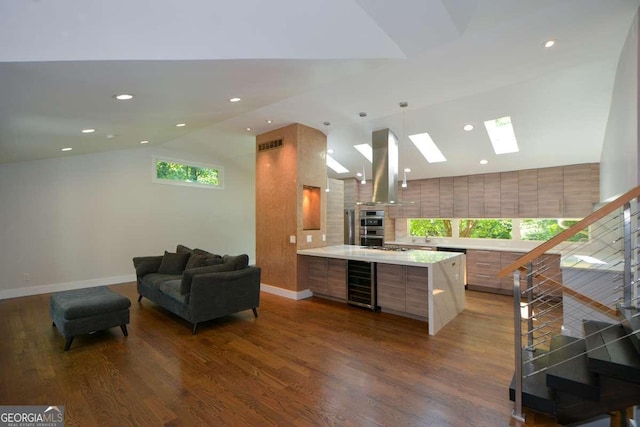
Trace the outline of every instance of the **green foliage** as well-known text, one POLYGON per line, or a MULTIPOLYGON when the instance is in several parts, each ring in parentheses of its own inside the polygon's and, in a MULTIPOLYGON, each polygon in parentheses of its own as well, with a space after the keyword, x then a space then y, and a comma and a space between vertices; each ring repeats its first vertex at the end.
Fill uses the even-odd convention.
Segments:
POLYGON ((211 185, 215 186, 220 185, 219 180, 219 171, 216 169, 212 169, 162 161, 158 161, 156 165, 157 174, 157 178, 177 181, 188 182, 211 185))
POLYGON ((433 237, 452 237, 452 225, 451 220, 445 219, 409 219, 409 232, 411 236, 420 236, 422 237, 426 236, 433 237))
MULTIPOLYGON (((522 240, 528 240, 545 241, 550 239, 561 232, 570 227, 578 222, 578 220, 552 219, 522 219, 520 227, 522 240)), ((579 242, 589 242, 589 233, 588 229, 584 229, 568 239, 566 241, 579 242)))
POLYGON ((460 226, 459 237, 472 238, 508 239, 511 239, 512 225, 512 220, 508 219, 462 219, 460 222, 460 226))

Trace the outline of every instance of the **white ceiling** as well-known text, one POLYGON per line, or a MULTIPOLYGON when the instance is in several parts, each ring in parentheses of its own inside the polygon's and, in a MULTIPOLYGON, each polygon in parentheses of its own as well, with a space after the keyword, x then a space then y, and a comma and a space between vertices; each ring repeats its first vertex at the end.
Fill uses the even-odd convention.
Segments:
MULTIPOLYGON (((400 138, 400 168, 411 167, 410 179, 489 172, 599 161, 618 59, 640 0, 326 0, 311 2, 295 0, 238 0, 233 2, 148 0, 56 0, 28 0, 0 3, 0 163, 23 161, 138 147, 141 140, 149 140, 151 145, 174 145, 189 134, 209 128, 221 134, 248 137, 297 122, 325 131, 334 157, 351 171, 334 177, 348 177, 370 166, 352 146, 370 138, 371 131, 389 126, 400 138), (520 146, 520 153, 495 156, 482 122, 510 114, 520 146), (428 131, 449 161, 428 165, 405 135, 428 131), (136 96, 125 103, 111 97, 125 91, 136 96), (557 45, 547 50, 541 46, 548 39, 557 39, 557 45), (461 130, 466 122, 476 126, 472 133, 461 130), (82 135, 81 128, 97 128, 94 134, 82 135), (234 95, 243 98, 238 104, 227 102, 234 95), (404 111, 397 105, 402 100, 410 103, 404 111), (485 167, 478 164, 482 157, 490 161, 485 167), (73 147, 73 152, 61 153, 62 147, 73 147), (188 123, 186 128, 175 128, 179 122, 188 123), (368 112, 364 121, 357 113, 368 112)), ((211 150, 230 150, 222 138, 211 142, 211 150)))

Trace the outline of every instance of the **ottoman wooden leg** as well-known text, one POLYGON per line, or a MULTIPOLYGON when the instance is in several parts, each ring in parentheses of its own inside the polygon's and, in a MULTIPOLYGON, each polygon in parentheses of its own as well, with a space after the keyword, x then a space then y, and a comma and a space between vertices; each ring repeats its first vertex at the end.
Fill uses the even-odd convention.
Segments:
POLYGON ((124 325, 120 325, 120 327, 125 337, 128 336, 128 332, 126 326, 126 324, 122 324, 124 325))
POLYGON ((66 343, 64 349, 64 351, 68 351, 69 350, 74 338, 75 337, 69 337, 68 339, 67 337, 66 343))

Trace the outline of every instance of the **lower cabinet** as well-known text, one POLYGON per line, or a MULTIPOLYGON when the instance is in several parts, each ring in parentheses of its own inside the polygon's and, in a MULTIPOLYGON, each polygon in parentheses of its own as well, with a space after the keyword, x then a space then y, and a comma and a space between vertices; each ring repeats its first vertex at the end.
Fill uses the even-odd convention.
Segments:
MULTIPOLYGON (((467 282, 469 289, 513 295, 514 278, 512 274, 499 278, 499 272, 525 254, 524 252, 481 250, 469 250, 467 252, 467 282)), ((533 266, 534 270, 543 271, 545 276, 561 282, 560 255, 556 254, 545 254, 534 261, 533 266)), ((555 297, 558 292, 551 292, 549 288, 554 287, 546 278, 536 277, 533 283, 537 293, 541 292, 550 293, 555 297)), ((520 284, 521 289, 526 289, 526 275, 521 273, 520 284)))
POLYGON ((338 259, 307 256, 303 256, 301 261, 306 263, 307 281, 309 288, 315 295, 332 297, 333 298, 346 301, 347 297, 347 286, 346 282, 347 272, 347 261, 342 259, 338 259))
POLYGON ((422 317, 428 317, 428 267, 422 267, 406 266, 391 264, 377 263, 377 300, 378 304, 381 308, 422 317))

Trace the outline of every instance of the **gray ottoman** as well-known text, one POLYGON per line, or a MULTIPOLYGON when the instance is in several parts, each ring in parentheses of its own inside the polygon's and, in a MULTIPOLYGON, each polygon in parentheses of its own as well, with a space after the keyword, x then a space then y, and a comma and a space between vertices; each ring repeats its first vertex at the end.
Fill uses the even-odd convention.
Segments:
POLYGON ((125 337, 128 335, 126 326, 129 322, 129 308, 131 303, 128 298, 103 286, 53 293, 50 298, 50 314, 54 325, 67 340, 64 350, 69 350, 74 336, 111 328, 119 325, 125 337))

